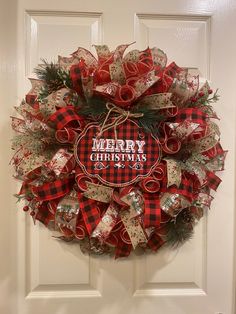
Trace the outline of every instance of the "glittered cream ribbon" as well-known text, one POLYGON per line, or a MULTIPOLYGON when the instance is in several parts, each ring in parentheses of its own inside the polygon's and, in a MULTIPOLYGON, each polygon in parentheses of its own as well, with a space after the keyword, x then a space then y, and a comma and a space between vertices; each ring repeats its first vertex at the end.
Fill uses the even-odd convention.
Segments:
POLYGON ((171 98, 172 94, 170 93, 162 93, 158 94, 148 95, 141 99, 138 105, 145 105, 148 109, 153 110, 157 110, 170 108, 174 108, 176 106, 172 103, 171 98))
POLYGON ((56 225, 60 228, 67 228, 74 232, 75 232, 76 228, 76 224, 79 211, 79 205, 78 200, 76 196, 76 194, 73 190, 70 194, 66 196, 58 203, 55 216, 55 221, 56 225))
POLYGON ((96 184, 86 181, 87 189, 83 194, 85 197, 101 202, 106 203, 110 203, 110 202, 112 198, 113 190, 112 188, 101 185, 96 184))
POLYGON ((113 202, 111 202, 107 210, 96 227, 92 233, 91 237, 93 237, 97 238, 101 241, 104 241, 109 237, 110 233, 115 226, 117 222, 118 216, 118 205, 113 202))
POLYGON ((141 225, 139 220, 139 216, 144 210, 144 200, 142 195, 140 191, 136 189, 133 189, 128 193, 122 197, 121 196, 121 201, 122 201, 128 205, 129 205, 129 209, 128 210, 124 210, 120 212, 120 216, 123 223, 130 238, 131 243, 134 249, 136 248, 139 243, 146 243, 148 239, 141 225))
MULTIPOLYGON (((121 197, 121 201, 129 206, 128 210, 123 210, 119 212, 120 217, 123 223, 130 238, 131 243, 134 248, 134 250, 139 243, 146 243, 147 239, 146 235, 139 221, 138 217, 144 210, 144 200, 140 191, 138 190, 132 190, 128 192, 128 193, 121 197)), ((102 186, 89 182, 87 182, 87 190, 82 194, 86 197, 90 199, 99 201, 101 202, 110 203, 110 204, 106 212, 97 226, 94 230, 92 234, 93 237, 98 237, 102 240, 105 240, 109 235, 117 220, 118 214, 118 207, 116 203, 111 201, 113 193, 113 189, 108 187, 102 186)))
POLYGON ((139 217, 133 218, 130 217, 130 213, 127 211, 122 211, 120 214, 121 219, 129 235, 133 248, 135 249, 139 243, 146 243, 148 239, 147 238, 141 225, 138 218, 139 217))
POLYGON ((163 159, 166 161, 167 167, 167 187, 174 185, 176 185, 178 188, 181 182, 181 178, 182 174, 181 172, 181 168, 179 164, 176 160, 172 159, 163 159))
POLYGON ((200 138, 190 142, 188 146, 188 148, 193 150, 195 154, 196 153, 202 153, 212 148, 218 143, 220 134, 219 130, 216 124, 212 122, 211 122, 209 123, 208 124, 207 133, 205 136, 201 137, 200 138))
POLYGON ((190 203, 184 196, 177 193, 175 194, 168 193, 164 193, 161 198, 160 201, 161 209, 167 214, 173 217, 175 217, 185 208, 189 207, 190 205, 190 203))

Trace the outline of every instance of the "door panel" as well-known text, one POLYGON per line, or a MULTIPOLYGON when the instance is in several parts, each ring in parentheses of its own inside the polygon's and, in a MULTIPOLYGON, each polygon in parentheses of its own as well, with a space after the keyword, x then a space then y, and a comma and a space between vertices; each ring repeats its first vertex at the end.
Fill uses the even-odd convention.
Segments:
POLYGON ((18 301, 16 314, 47 313, 53 314, 96 313, 106 314, 125 313, 206 314, 233 314, 233 289, 234 181, 234 137, 235 125, 234 116, 235 78, 233 74, 236 64, 233 58, 236 51, 236 45, 230 37, 230 31, 236 20, 236 14, 233 10, 233 1, 219 1, 174 1, 170 3, 164 0, 144 2, 136 0, 114 2, 102 0, 94 2, 90 0, 80 3, 70 0, 65 3, 50 1, 21 0, 14 4, 18 18, 15 22, 17 29, 17 75, 15 80, 18 92, 16 102, 20 100, 30 87, 27 77, 32 76, 34 67, 44 59, 55 61, 58 55, 67 56, 81 46, 94 51, 93 44, 106 43, 113 49, 119 44, 137 41, 129 49, 144 49, 148 46, 157 46, 166 52, 170 62, 174 60, 180 66, 189 68, 193 73, 199 73, 201 78, 211 80, 214 87, 220 86, 221 102, 217 111, 221 117, 222 140, 224 147, 230 149, 227 160, 227 170, 222 174, 223 183, 209 213, 198 225, 193 239, 175 252, 162 248, 158 253, 145 256, 132 256, 127 260, 111 260, 106 257, 90 257, 81 253, 77 244, 62 243, 52 237, 52 233, 41 226, 36 226, 19 210, 17 224, 12 220, 13 225, 17 225, 17 243, 12 243, 13 249, 17 248, 18 255, 17 264, 14 269, 18 271, 18 291, 14 300, 18 301))
POLYGON ((147 14, 136 14, 136 22, 135 29, 136 39, 139 49, 144 49, 148 46, 152 47, 158 45, 158 47, 162 47, 170 60, 174 60, 178 65, 192 69, 198 69, 201 76, 209 79, 209 73, 210 35, 210 24, 211 20, 210 16, 199 15, 195 16, 189 15, 169 15, 147 14))

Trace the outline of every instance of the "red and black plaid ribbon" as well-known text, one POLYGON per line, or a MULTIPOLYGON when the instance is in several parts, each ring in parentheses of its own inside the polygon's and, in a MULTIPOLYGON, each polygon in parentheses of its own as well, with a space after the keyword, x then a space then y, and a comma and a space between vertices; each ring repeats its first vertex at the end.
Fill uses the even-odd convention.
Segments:
POLYGON ((154 233, 153 233, 147 243, 147 245, 152 251, 156 251, 165 243, 164 241, 158 234, 154 233))
POLYGON ((191 179, 182 178, 182 179, 181 183, 179 187, 172 186, 166 189, 166 192, 169 192, 175 194, 179 194, 184 196, 190 200, 194 199, 193 198, 193 183, 191 179))
POLYGON ((70 192, 71 189, 74 182, 74 176, 73 178, 59 179, 53 182, 46 183, 40 186, 32 186, 32 190, 33 192, 36 196, 38 201, 44 201, 56 199, 65 195, 70 192))
POLYGON ((65 107, 64 107, 58 110, 53 114, 50 117, 48 121, 52 123, 55 128, 55 129, 60 130, 62 129, 69 124, 70 124, 71 127, 76 127, 74 128, 80 127, 80 123, 79 121, 81 118, 75 113, 74 108, 75 107, 69 106, 65 107))
POLYGON ((72 81, 73 89, 77 91, 79 95, 83 95, 82 81, 81 76, 81 66, 79 62, 78 64, 72 65, 70 69, 70 76, 72 81))
POLYGON ((54 221, 54 217, 55 218, 51 211, 49 210, 48 206, 48 202, 43 202, 38 208, 38 210, 36 214, 35 219, 39 220, 41 222, 45 225, 47 226, 50 221, 54 221))
POLYGON ((178 123, 182 123, 186 120, 190 120, 191 122, 196 123, 201 125, 205 123, 205 122, 208 117, 203 111, 197 108, 182 108, 184 109, 179 109, 178 113, 174 118, 174 122, 178 123))
POLYGON ((145 228, 152 227, 157 227, 160 225, 161 217, 160 200, 158 196, 153 194, 146 194, 148 193, 144 194, 145 205, 145 209, 143 221, 145 228))
POLYGON ((169 64, 165 69, 165 74, 173 78, 177 76, 182 70, 183 69, 178 66, 177 65, 175 62, 173 62, 169 64))
POLYGON ((101 219, 99 211, 97 207, 96 201, 87 198, 83 196, 83 194, 79 192, 78 195, 78 200, 80 205, 80 209, 82 213, 83 219, 87 229, 89 235, 90 235, 100 221, 101 219))
POLYGON ((117 247, 116 245, 115 256, 116 259, 122 257, 128 257, 130 255, 132 248, 132 244, 129 244, 125 243, 120 239, 118 242, 117 247))
POLYGON ((206 171, 207 180, 206 184, 209 188, 214 190, 216 191, 222 180, 213 172, 209 171, 207 173, 206 171))

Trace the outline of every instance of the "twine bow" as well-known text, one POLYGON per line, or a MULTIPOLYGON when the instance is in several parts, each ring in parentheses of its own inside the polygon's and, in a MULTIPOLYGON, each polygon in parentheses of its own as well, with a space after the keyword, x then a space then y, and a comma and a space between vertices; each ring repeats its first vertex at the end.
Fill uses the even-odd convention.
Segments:
POLYGON ((124 123, 127 119, 132 118, 139 118, 143 116, 143 113, 133 113, 129 111, 127 111, 121 108, 116 106, 116 105, 109 102, 106 105, 107 110, 108 108, 108 112, 100 129, 100 131, 97 136, 98 137, 99 137, 106 131, 112 128, 114 128, 115 138, 116 141, 117 139, 117 128, 120 124, 124 123), (114 113, 118 114, 114 119, 112 122, 108 123, 107 122, 109 118, 112 113, 114 113))

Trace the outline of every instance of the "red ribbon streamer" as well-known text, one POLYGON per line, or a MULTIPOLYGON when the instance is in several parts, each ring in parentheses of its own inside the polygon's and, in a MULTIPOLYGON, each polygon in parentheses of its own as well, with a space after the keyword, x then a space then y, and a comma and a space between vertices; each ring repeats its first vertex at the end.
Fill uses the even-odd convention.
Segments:
POLYGON ((194 123, 201 125, 205 124, 208 117, 201 109, 197 108, 182 108, 184 109, 179 109, 177 114, 174 118, 174 122, 179 123, 181 123, 185 121, 185 120, 189 120, 194 123))
POLYGON ((172 186, 168 188, 167 187, 165 192, 169 192, 175 194, 179 194, 184 196, 191 201, 193 198, 193 183, 191 179, 184 178, 183 177, 179 187, 172 186))
POLYGON ((56 199, 61 197, 65 195, 71 191, 72 186, 74 183, 74 175, 73 178, 60 179, 53 182, 46 183, 40 186, 32 186, 32 190, 33 192, 36 196, 38 201, 44 201, 56 199))
POLYGON ((161 212, 159 195, 149 194, 145 193, 147 194, 144 194, 145 209, 143 221, 144 225, 145 228, 152 227, 159 227, 161 220, 161 212))
POLYGON ((83 194, 79 192, 78 195, 78 199, 80 206, 80 210, 81 210, 84 221, 85 224, 89 235, 90 235, 100 221, 101 220, 100 213, 97 206, 96 201, 89 199, 83 196, 83 194))
POLYGON ((206 184, 209 188, 214 190, 216 191, 222 180, 213 172, 209 171, 207 173, 206 171, 207 180, 206 184))
POLYGON ((54 125, 55 129, 60 130, 67 126, 68 126, 76 128, 81 127, 80 121, 81 119, 81 117, 76 114, 74 106, 68 106, 57 110, 54 114, 51 115, 48 121, 49 122, 50 122, 54 125))
POLYGON ((148 241, 147 245, 151 250, 155 252, 165 243, 163 239, 156 233, 153 233, 148 241))

